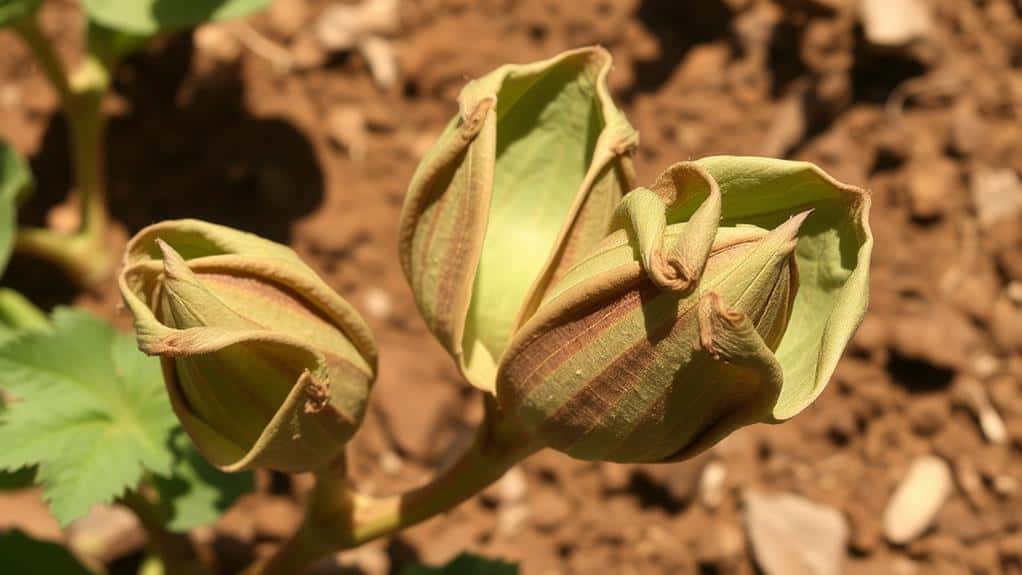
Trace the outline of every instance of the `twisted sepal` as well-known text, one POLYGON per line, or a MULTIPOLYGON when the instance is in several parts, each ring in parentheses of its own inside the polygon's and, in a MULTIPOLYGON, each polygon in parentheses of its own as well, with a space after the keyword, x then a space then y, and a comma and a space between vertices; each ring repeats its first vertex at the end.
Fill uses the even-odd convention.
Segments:
POLYGON ((493 391, 496 365, 517 326, 534 311, 548 286, 606 234, 616 203, 633 184, 630 157, 638 136, 611 100, 606 81, 612 62, 605 49, 594 47, 570 51, 544 61, 523 65, 508 65, 466 85, 459 99, 460 111, 418 167, 410 186, 402 213, 399 242, 402 267, 428 327, 453 356, 468 380, 481 389, 493 391))
POLYGON ((340 452, 361 421, 376 368, 376 348, 367 326, 354 309, 334 292, 287 247, 225 227, 192 220, 163 222, 142 230, 128 245, 119 287, 132 314, 140 350, 161 357, 167 391, 176 414, 201 452, 216 466, 229 471, 268 467, 291 472, 308 471, 330 463, 340 452))

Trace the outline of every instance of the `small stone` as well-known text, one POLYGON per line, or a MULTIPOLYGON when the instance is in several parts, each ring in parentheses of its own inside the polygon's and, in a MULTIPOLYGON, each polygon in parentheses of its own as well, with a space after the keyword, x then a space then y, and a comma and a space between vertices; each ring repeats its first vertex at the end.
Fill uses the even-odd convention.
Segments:
POLYGON ((971 192, 981 228, 990 228, 998 224, 1004 225, 1022 211, 1022 187, 1015 171, 1010 169, 991 169, 981 168, 973 172, 971 180, 971 192))
POLYGON ((243 45, 236 35, 232 32, 227 24, 207 24, 197 28, 193 36, 194 50, 192 66, 196 74, 201 76, 214 74, 237 63, 240 59, 243 51, 243 45))
MULTIPOLYGON (((359 573, 363 575, 387 575, 390 571, 391 563, 384 544, 370 544, 336 554, 330 566, 323 569, 322 575, 337 575, 337 568, 341 568, 341 573, 359 573)), ((319 575, 317 571, 313 571, 309 575, 319 575)))
POLYGON ((501 504, 507 505, 522 502, 525 498, 528 488, 528 482, 524 472, 520 467, 513 467, 505 473, 503 477, 496 483, 498 497, 501 504))
POLYGON ((860 0, 859 4, 861 17, 866 37, 871 44, 883 47, 901 47, 928 35, 932 25, 930 9, 925 0, 860 0))
POLYGON ((326 118, 326 131, 331 141, 339 147, 347 151, 349 157, 356 161, 362 161, 366 154, 366 126, 364 116, 359 108, 352 106, 338 106, 329 111, 326 118))
POLYGON ((393 310, 391 299, 388 293, 381 289, 373 287, 367 290, 364 297, 364 302, 365 308, 368 314, 379 319, 385 320, 389 318, 393 310))
POLYGON ((605 462, 600 462, 599 468, 602 486, 604 490, 614 492, 626 490, 631 480, 632 467, 627 465, 605 462))
POLYGON ((722 504, 726 495, 725 484, 727 476, 727 470, 723 463, 717 461, 713 461, 706 465, 699 479, 698 491, 700 501, 709 509, 716 509, 722 504))
POLYGON ((503 507, 498 511, 497 520, 497 532, 504 537, 512 537, 518 534, 522 529, 528 520, 530 513, 529 507, 520 502, 509 506, 503 507))
POLYGON ((957 388, 963 402, 975 417, 984 436, 990 442, 996 444, 1004 444, 1007 440, 1007 431, 1003 420, 991 402, 983 384, 979 381, 970 377, 963 377, 958 380, 957 388))
POLYGON ((989 353, 980 353, 972 358, 970 366, 972 374, 981 379, 986 379, 996 375, 1000 368, 1000 362, 997 357, 989 353))
POLYGON ((745 523, 755 560, 766 575, 839 575, 842 570, 849 533, 848 525, 843 515, 837 510, 793 494, 763 494, 749 491, 745 496, 745 523))
POLYGON ((397 59, 390 41, 378 36, 370 36, 359 42, 358 47, 366 61, 375 82, 380 89, 389 90, 397 83, 398 77, 397 59))
POLYGON ((928 529, 937 514, 951 493, 953 485, 950 468, 942 458, 927 455, 917 458, 911 465, 907 473, 895 490, 885 510, 883 522, 884 534, 889 541, 895 544, 905 544, 912 541, 928 529))

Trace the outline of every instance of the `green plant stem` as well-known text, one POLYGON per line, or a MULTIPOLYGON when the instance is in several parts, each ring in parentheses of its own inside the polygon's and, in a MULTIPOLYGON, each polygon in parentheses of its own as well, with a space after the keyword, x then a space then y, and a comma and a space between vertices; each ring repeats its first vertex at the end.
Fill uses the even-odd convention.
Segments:
POLYGON ((109 86, 109 68, 94 55, 88 54, 73 75, 69 79, 60 60, 39 28, 37 17, 33 14, 22 19, 15 25, 15 29, 31 50, 60 97, 61 104, 68 122, 71 141, 73 169, 78 195, 80 222, 78 232, 70 236, 46 229, 32 228, 19 230, 15 239, 15 250, 52 261, 64 269, 77 281, 86 285, 96 283, 107 276, 113 268, 113 262, 105 248, 106 233, 109 218, 106 205, 105 159, 104 153, 105 119, 102 113, 102 102, 109 86))
POLYGON ((133 512, 138 518, 147 535, 148 544, 151 550, 163 563, 165 573, 177 575, 211 575, 211 571, 201 562, 192 543, 186 534, 172 532, 166 529, 163 513, 143 494, 137 491, 129 491, 119 501, 133 512))
POLYGON ((375 539, 391 534, 451 509, 480 491, 498 479, 510 468, 543 447, 534 438, 512 422, 502 418, 491 397, 487 397, 486 415, 473 443, 452 466, 441 472, 425 485, 405 493, 379 498, 356 494, 347 482, 343 464, 336 464, 316 473, 317 482, 308 500, 305 517, 296 534, 265 562, 255 565, 245 573, 252 575, 298 575, 316 561, 334 552, 355 547, 375 539))
POLYGON ((45 313, 16 291, 5 288, 0 288, 0 326, 5 326, 16 329, 45 329, 49 324, 45 313))
POLYGON ((57 92, 63 106, 72 98, 72 93, 68 78, 61 60, 54 51, 51 42, 45 37, 40 28, 37 14, 33 12, 13 22, 13 28, 19 35, 32 52, 44 73, 57 92))

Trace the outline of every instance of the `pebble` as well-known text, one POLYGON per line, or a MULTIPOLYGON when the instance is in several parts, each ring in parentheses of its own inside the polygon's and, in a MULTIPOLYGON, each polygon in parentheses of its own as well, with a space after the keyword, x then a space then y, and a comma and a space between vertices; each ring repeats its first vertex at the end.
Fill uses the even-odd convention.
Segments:
POLYGON ((911 465, 907 473, 895 490, 888 503, 883 520, 884 536, 892 543, 901 545, 911 542, 927 530, 952 492, 952 478, 950 468, 944 460, 936 456, 928 455, 917 458, 911 465))
POLYGON ((973 172, 971 180, 971 192, 981 228, 990 228, 1022 213, 1022 188, 1017 174, 1011 168, 997 169, 980 168, 973 172))
POLYGON ((931 29, 932 19, 928 3, 924 0, 860 0, 859 7, 866 38, 873 45, 884 47, 901 47, 926 36, 931 29))
POLYGON ((750 491, 745 494, 745 522, 755 561, 766 575, 839 575, 842 571, 849 534, 849 528, 845 518, 838 510, 809 500, 794 494, 766 494, 750 491))
POLYGON ((391 299, 387 292, 379 288, 374 287, 368 289, 364 296, 364 303, 367 313, 372 316, 382 320, 388 319, 393 311, 393 307, 391 299))
POLYGON ((326 132, 332 143, 347 151, 350 158, 355 161, 362 161, 366 154, 366 125, 364 116, 359 108, 354 106, 338 106, 331 109, 328 113, 325 121, 326 132))
POLYGON ((981 382, 970 377, 965 377, 960 379, 958 387, 964 404, 974 415, 985 438, 990 442, 996 444, 1004 444, 1008 438, 1007 431, 1003 420, 998 412, 991 402, 985 388, 981 382))
POLYGON ((723 502, 726 495, 725 484, 727 476, 727 470, 723 463, 717 461, 713 461, 706 465, 699 479, 698 491, 700 500, 704 506, 711 510, 719 507, 723 502))

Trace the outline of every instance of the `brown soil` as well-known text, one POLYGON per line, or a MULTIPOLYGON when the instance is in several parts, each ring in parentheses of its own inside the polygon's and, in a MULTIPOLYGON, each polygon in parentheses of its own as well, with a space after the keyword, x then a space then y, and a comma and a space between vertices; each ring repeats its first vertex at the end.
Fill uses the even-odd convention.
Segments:
MULTIPOLYGON (((902 48, 876 48, 867 41, 851 0, 478 0, 405 0, 400 33, 390 39, 399 56, 400 80, 389 92, 377 88, 360 54, 330 56, 320 65, 287 74, 248 50, 235 63, 198 73, 200 57, 189 35, 168 38, 121 66, 110 105, 109 164, 113 215, 128 233, 157 220, 188 216, 236 226, 290 244, 367 317, 382 348, 381 370, 367 422, 354 443, 352 468, 365 491, 384 492, 414 484, 443 463, 469 438, 478 403, 419 318, 397 262, 396 225, 404 191, 420 155, 456 109, 455 98, 463 83, 505 62, 525 62, 580 45, 601 43, 614 54, 613 90, 643 138, 637 164, 642 182, 675 161, 719 153, 773 155, 814 161, 840 179, 872 189, 875 239, 871 311, 826 392, 815 405, 787 425, 744 429, 696 461, 667 467, 590 465, 548 451, 531 458, 505 482, 444 516, 340 558, 349 573, 391 573, 413 559, 441 563, 464 549, 520 562, 526 575, 598 573, 754 573, 755 569, 743 522, 743 492, 793 492, 842 511, 851 523, 846 573, 1022 573, 1022 306, 1022 217, 1018 212, 989 226, 981 217, 987 205, 971 193, 992 170, 1022 175, 1022 6, 1007 0, 932 0, 932 24, 922 40, 902 48), (913 457, 927 452, 945 457, 956 476, 955 490, 926 534, 905 547, 886 544, 880 528, 885 504, 913 457), (365 118, 364 156, 332 140, 326 117, 339 108, 354 110, 365 118), (986 440, 969 406, 977 383, 1003 418, 1009 438, 1001 444, 986 440), (714 506, 698 496, 699 470, 713 460, 725 469, 723 500, 714 506), (525 481, 524 505, 509 502, 525 481)), ((69 188, 65 129, 54 97, 24 49, 8 34, 0 34, 0 134, 31 158, 40 187, 25 216, 38 223, 69 188)), ((295 500, 308 480, 274 477, 202 538, 215 538, 226 571, 275 543, 297 514, 295 500)), ((127 325, 112 281, 89 293, 74 291, 40 263, 17 258, 4 280, 46 305, 74 302, 127 325)), ((0 499, 0 524, 34 525, 37 533, 58 535, 34 498, 0 499)), ((79 20, 65 0, 47 8, 43 22, 70 55, 79 20)), ((291 31, 263 14, 252 25, 273 42, 299 44, 311 35, 308 24, 291 31)), ((310 23, 328 1, 305 2, 310 23)))

